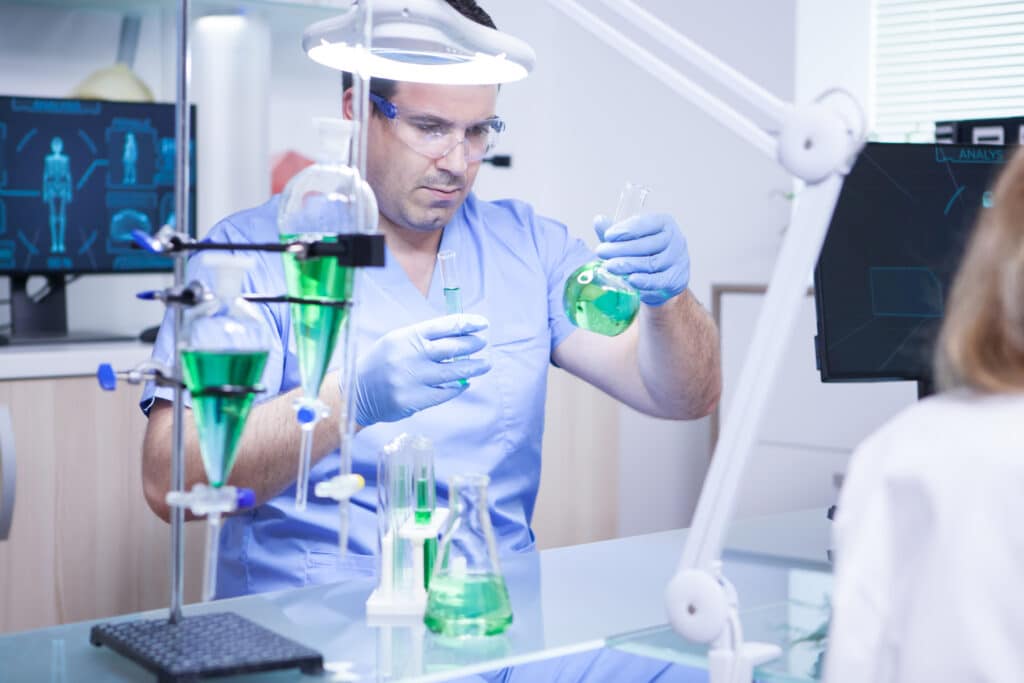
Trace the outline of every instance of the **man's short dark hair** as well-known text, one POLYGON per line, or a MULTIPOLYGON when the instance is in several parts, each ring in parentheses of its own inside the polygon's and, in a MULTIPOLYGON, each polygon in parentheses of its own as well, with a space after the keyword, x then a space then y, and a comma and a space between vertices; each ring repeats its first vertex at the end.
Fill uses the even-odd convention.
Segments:
MULTIPOLYGON (((445 0, 449 5, 465 17, 474 21, 479 24, 493 29, 497 28, 490 15, 473 0, 445 0)), ((394 93, 397 86, 397 81, 380 78, 370 78, 370 91, 385 99, 389 99, 394 93)), ((353 78, 351 72, 342 72, 342 86, 343 92, 353 86, 353 78)), ((371 112, 376 112, 375 108, 371 106, 371 112)))

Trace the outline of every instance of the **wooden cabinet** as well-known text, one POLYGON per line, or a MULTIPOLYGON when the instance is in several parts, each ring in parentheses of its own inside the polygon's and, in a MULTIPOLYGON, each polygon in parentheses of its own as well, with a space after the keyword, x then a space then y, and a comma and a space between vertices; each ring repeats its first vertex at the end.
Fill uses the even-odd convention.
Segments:
MULTIPOLYGON (((149 510, 142 493, 141 444, 147 420, 138 408, 139 387, 120 385, 115 392, 102 392, 92 376, 21 378, 17 376, 56 372, 82 375, 100 359, 112 359, 116 367, 130 367, 149 355, 147 348, 132 346, 113 351, 104 348, 0 351, 0 379, 0 398, 10 411, 17 453, 15 509, 9 539, 0 542, 0 634, 163 607, 169 603, 169 527, 149 510)), ((617 523, 617 403, 563 372, 554 371, 551 378, 544 445, 542 486, 533 523, 540 548, 568 545, 614 537, 617 523)), ((186 523, 185 602, 196 602, 200 596, 204 528, 202 522, 186 523)))
MULTIPOLYGON (((141 444, 146 420, 137 407, 139 387, 123 386, 111 393, 101 391, 91 376, 0 381, 0 402, 10 409, 17 452, 16 501, 10 537, 0 543, 0 632, 16 631, 155 608, 168 605, 169 526, 154 515, 144 501, 141 484, 141 444)), ((202 524, 186 524, 186 602, 198 600, 201 576, 202 524)))

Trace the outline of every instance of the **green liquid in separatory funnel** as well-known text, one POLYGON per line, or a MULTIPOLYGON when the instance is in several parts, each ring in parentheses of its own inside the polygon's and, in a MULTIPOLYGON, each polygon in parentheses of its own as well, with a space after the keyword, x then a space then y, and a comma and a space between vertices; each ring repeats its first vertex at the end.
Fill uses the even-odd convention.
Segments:
POLYGON ((424 622, 431 631, 448 636, 470 636, 493 635, 503 632, 512 621, 512 609, 503 577, 492 574, 465 575, 457 578, 449 574, 442 573, 432 578, 430 585, 424 622))
POLYGON ((228 352, 195 350, 182 351, 183 382, 192 394, 192 408, 200 441, 200 448, 209 483, 215 487, 224 486, 233 467, 238 443, 255 397, 253 393, 237 396, 197 396, 206 388, 228 385, 249 387, 255 385, 260 381, 267 357, 267 351, 228 352))
MULTIPOLYGON (((339 333, 347 314, 347 309, 342 307, 307 304, 291 304, 291 315, 296 342, 303 392, 308 397, 317 397, 328 365, 335 349, 339 333)), ((335 257, 322 257, 301 260, 286 252, 283 256, 288 295, 292 297, 334 302, 351 300, 354 277, 354 268, 339 265, 335 257)), ((305 236, 297 234, 282 234, 279 239, 283 244, 305 236)), ((325 242, 338 241, 335 236, 319 236, 325 242)))
POLYGON ((601 274, 594 272, 602 266, 599 260, 580 267, 567 279, 564 292, 563 303, 567 317, 578 327, 608 336, 616 336, 626 330, 635 318, 639 308, 639 296, 635 290, 610 288, 601 284, 601 274))

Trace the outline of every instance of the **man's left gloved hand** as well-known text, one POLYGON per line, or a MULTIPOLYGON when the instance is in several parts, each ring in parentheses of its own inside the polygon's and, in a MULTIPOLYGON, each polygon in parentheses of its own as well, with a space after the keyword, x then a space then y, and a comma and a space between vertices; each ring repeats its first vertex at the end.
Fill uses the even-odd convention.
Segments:
POLYGON ((686 240, 673 218, 666 214, 641 214, 612 225, 610 218, 597 216, 593 224, 601 241, 596 250, 597 256, 606 261, 605 267, 609 272, 625 278, 638 292, 643 303, 653 306, 660 305, 687 289, 690 273, 690 262, 686 240))

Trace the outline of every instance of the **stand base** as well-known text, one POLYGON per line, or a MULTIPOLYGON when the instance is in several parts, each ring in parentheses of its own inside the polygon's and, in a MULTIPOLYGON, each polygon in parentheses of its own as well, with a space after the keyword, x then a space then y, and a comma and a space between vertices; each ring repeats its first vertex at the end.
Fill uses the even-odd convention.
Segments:
POLYGON ((164 619, 101 624, 91 628, 90 641, 95 646, 105 646, 156 674, 159 683, 175 683, 229 675, 281 669, 298 668, 305 674, 320 674, 323 669, 323 659, 320 653, 281 636, 233 613, 217 613, 185 617, 175 625, 164 619))

